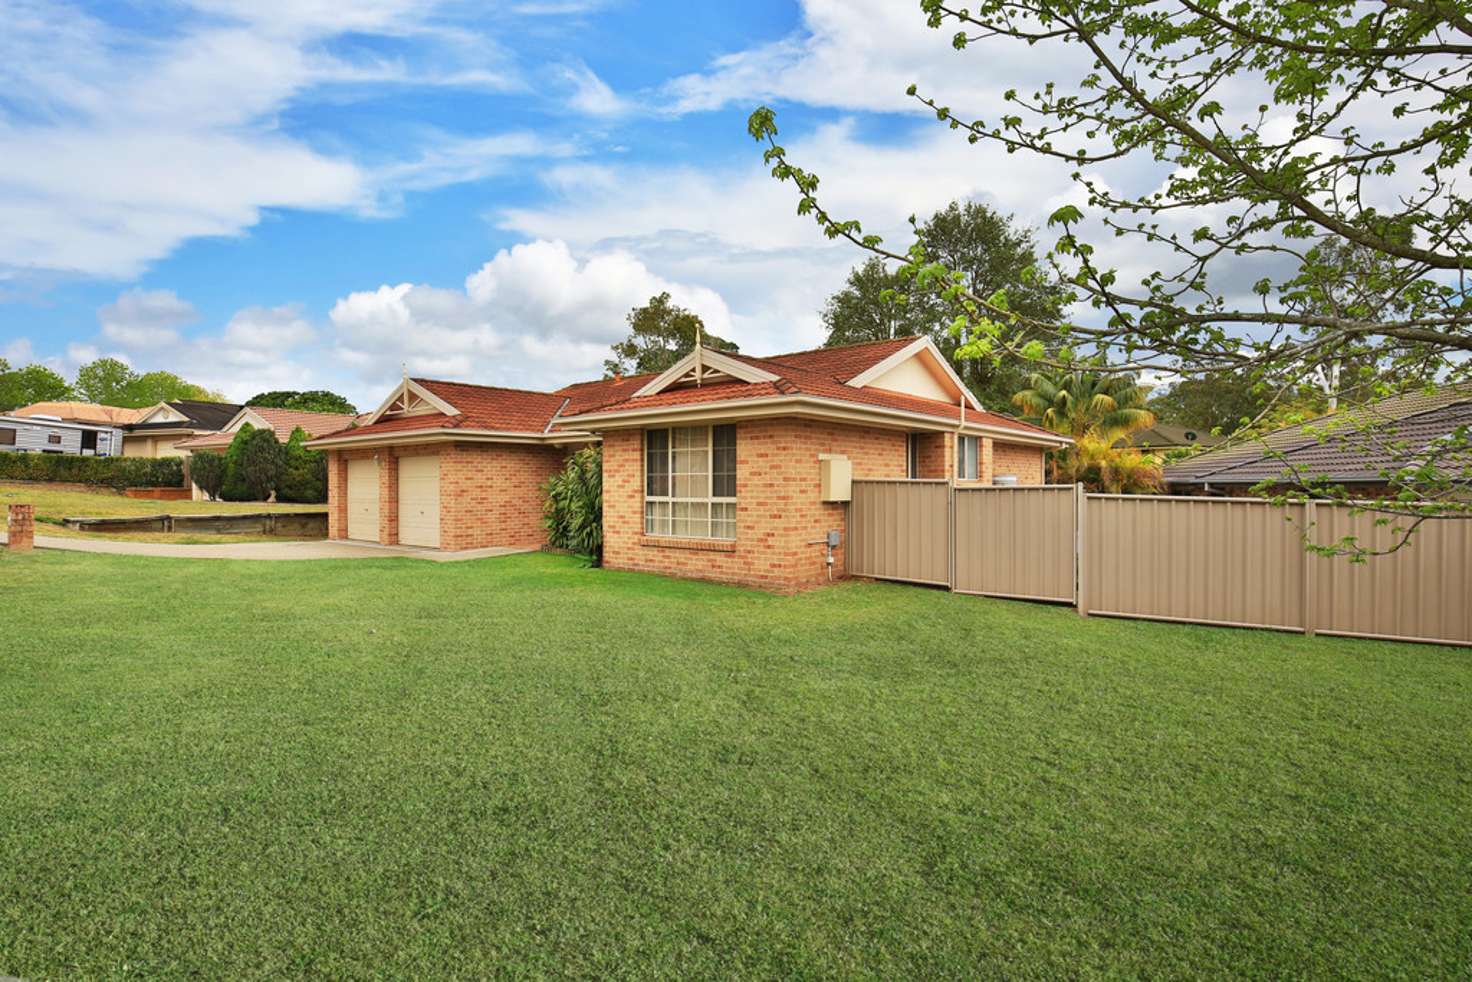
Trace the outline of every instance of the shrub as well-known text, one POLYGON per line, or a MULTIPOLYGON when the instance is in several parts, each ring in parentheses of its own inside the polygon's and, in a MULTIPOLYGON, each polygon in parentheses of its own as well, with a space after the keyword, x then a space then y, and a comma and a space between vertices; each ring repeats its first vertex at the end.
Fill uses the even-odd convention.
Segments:
POLYGON ((183 458, 105 457, 12 452, 0 452, 0 480, 69 482, 113 488, 120 491, 130 487, 180 487, 184 485, 183 458))
POLYGON ((193 454, 190 461, 190 473, 193 481, 211 500, 218 500, 226 477, 226 460, 223 453, 211 451, 200 451, 193 454))
POLYGON ((304 445, 308 435, 299 427, 294 429, 285 447, 283 470, 277 498, 282 501, 302 503, 318 503, 327 501, 327 472, 325 455, 321 452, 309 450, 304 445))
POLYGON ((266 501, 279 488, 284 466, 284 451, 274 432, 268 429, 253 430, 245 441, 239 459, 239 476, 252 501, 266 501))
POLYGON ((603 540, 602 515, 601 447, 591 446, 578 451, 569 458, 563 470, 551 478, 544 487, 544 525, 548 530, 550 545, 591 557, 595 565, 600 564, 603 540))
POLYGON ((224 474, 220 495, 221 500, 236 502, 252 500, 249 489, 245 486, 241 470, 241 460, 245 444, 256 429, 249 423, 244 423, 234 436, 224 455, 224 474))

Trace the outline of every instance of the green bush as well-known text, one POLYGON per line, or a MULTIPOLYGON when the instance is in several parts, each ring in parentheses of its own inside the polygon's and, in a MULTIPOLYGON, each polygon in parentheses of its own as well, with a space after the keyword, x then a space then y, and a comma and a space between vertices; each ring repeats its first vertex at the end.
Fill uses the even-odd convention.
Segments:
POLYGON ((219 500, 226 475, 226 461, 223 453, 212 451, 200 451, 193 454, 190 460, 190 472, 193 482, 212 500, 219 500))
POLYGON ((274 432, 267 428, 253 431, 243 445, 239 460, 239 476, 252 501, 267 501, 280 485, 284 464, 284 451, 274 432))
POLYGON ((327 501, 327 472, 325 454, 307 449, 304 445, 308 435, 299 427, 294 429, 285 447, 283 472, 277 494, 279 501, 302 503, 320 503, 327 501))
POLYGON ((0 452, 0 480, 69 482, 113 488, 120 491, 132 487, 182 487, 184 483, 182 458, 105 457, 12 452, 0 452))
POLYGON ((219 496, 221 500, 236 502, 253 500, 244 482, 240 465, 244 446, 256 429, 249 423, 244 423, 236 433, 224 455, 224 474, 219 496))
POLYGON ((591 446, 575 452, 568 460, 563 470, 552 477, 544 487, 544 525, 548 530, 550 545, 591 557, 595 565, 601 562, 603 537, 602 518, 601 447, 591 446))

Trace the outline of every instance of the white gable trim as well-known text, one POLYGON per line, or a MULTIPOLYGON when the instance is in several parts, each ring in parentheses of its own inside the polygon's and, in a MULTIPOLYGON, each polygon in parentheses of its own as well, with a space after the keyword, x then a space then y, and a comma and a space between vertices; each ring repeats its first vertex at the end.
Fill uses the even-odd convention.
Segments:
POLYGON ((144 423, 153 420, 156 415, 162 413, 169 414, 170 418, 166 421, 188 422, 187 418, 165 402, 160 401, 134 423, 144 423))
MULTIPOLYGON (((460 411, 422 385, 407 377, 388 396, 362 425, 370 425, 386 414, 390 407, 402 398, 406 406, 412 397, 417 398, 436 410, 448 416, 460 415, 460 411)), ((420 414, 418 410, 410 413, 410 415, 420 414)))
POLYGON ((950 365, 948 360, 929 337, 921 337, 852 378, 845 384, 857 388, 863 388, 896 366, 918 355, 923 351, 928 351, 937 363, 951 380, 964 395, 968 405, 979 411, 983 409, 979 401, 969 389, 950 365))
POLYGON ((659 393, 679 382, 699 368, 702 378, 697 380, 697 385, 709 371, 750 383, 771 382, 777 380, 778 376, 735 359, 709 348, 701 348, 686 355, 670 368, 634 393, 635 398, 659 393))

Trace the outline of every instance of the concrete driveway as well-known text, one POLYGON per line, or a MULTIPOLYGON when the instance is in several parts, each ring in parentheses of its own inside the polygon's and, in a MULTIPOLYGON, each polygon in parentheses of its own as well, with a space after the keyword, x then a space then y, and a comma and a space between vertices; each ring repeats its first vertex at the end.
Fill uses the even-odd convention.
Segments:
MULTIPOLYGON (((449 552, 409 546, 388 546, 339 540, 324 540, 192 545, 85 539, 36 535, 34 541, 37 548, 120 555, 135 555, 165 558, 256 560, 284 561, 330 559, 375 559, 403 557, 439 562, 453 562, 535 551, 531 549, 501 547, 449 552)), ((0 525, 0 542, 5 540, 5 532, 0 525)))

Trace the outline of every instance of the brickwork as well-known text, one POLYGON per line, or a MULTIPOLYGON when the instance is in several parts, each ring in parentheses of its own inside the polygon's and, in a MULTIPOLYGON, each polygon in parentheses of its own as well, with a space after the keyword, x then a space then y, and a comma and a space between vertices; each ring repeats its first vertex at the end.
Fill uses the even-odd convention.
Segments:
POLYGON ((20 552, 29 552, 34 546, 34 506, 30 504, 11 504, 8 510, 7 548, 11 551, 20 552))
POLYGON ((919 465, 918 476, 923 479, 950 479, 954 473, 955 461, 955 434, 950 432, 919 433, 918 461, 919 465))
POLYGON ((546 542, 546 531, 542 524, 543 484, 562 467, 570 448, 511 444, 456 444, 442 449, 440 479, 441 549, 458 550, 496 546, 540 546, 546 542))
POLYGON ((399 541, 398 516, 399 498, 398 498, 399 486, 398 448, 387 447, 380 450, 378 454, 378 468, 379 500, 378 519, 379 523, 378 542, 385 545, 397 545, 399 541))
POLYGON ((330 450, 327 459, 328 481, 328 539, 347 539, 347 457, 344 451, 330 450))
MULTIPOLYGON (((645 537, 643 533, 643 443, 641 430, 613 431, 604 434, 604 562, 608 567, 730 582, 786 592, 826 583, 825 548, 819 543, 829 529, 840 529, 847 544, 845 504, 820 502, 819 453, 844 454, 852 461, 854 478, 904 478, 907 472, 905 432, 787 419, 743 421, 737 424, 737 530, 735 543, 645 537)), ((835 578, 844 572, 843 547, 835 551, 835 578)))
POLYGON ((1042 448, 1025 445, 996 442, 992 446, 992 462, 993 474, 1013 474, 1017 476, 1019 485, 1039 485, 1045 483, 1044 452, 1042 448))

